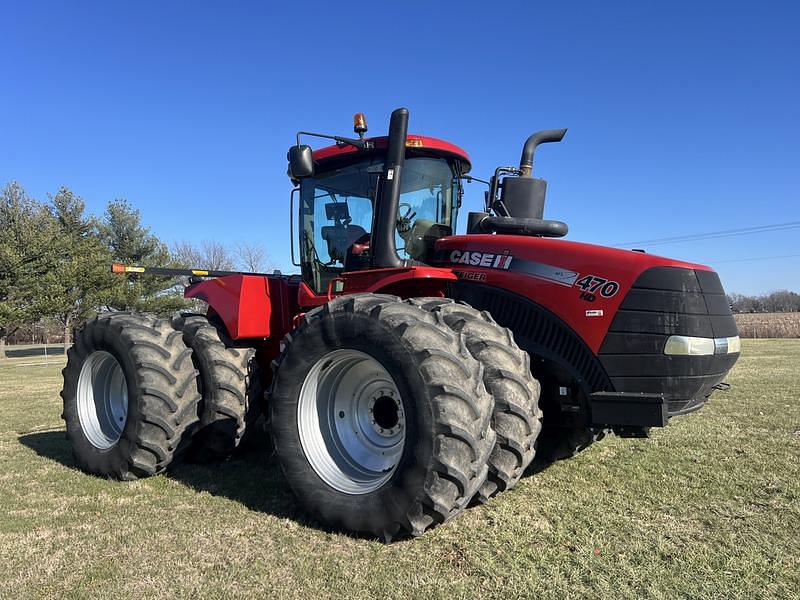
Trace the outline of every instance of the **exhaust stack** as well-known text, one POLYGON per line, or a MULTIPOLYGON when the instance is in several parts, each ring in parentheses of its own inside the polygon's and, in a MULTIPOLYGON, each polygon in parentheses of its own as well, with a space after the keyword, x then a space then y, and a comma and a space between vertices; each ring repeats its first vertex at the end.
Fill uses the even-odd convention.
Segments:
POLYGON ((544 130, 532 134, 526 141, 523 148, 520 164, 520 177, 531 177, 534 163, 534 155, 536 148, 541 144, 546 143, 561 142, 568 129, 562 129, 544 130))
POLYGON ((487 194, 486 212, 470 213, 468 223, 468 233, 491 232, 516 235, 529 235, 549 237, 560 237, 566 235, 569 227, 563 222, 544 219, 544 211, 547 183, 544 179, 533 177, 534 154, 537 147, 544 143, 561 142, 568 129, 551 129, 537 132, 528 137, 523 148, 519 168, 511 167, 498 167, 491 181, 490 190, 487 194), (490 216, 490 209, 497 216, 490 216))
POLYGON ((532 174, 535 150, 541 144, 561 141, 566 133, 566 129, 542 130, 533 134, 526 140, 522 153, 519 170, 511 168, 500 168, 494 176, 500 191, 500 199, 494 207, 499 216, 543 220, 543 214, 547 184, 546 179, 534 178, 532 174), (499 181, 499 171, 512 172, 514 176, 509 176, 499 181))

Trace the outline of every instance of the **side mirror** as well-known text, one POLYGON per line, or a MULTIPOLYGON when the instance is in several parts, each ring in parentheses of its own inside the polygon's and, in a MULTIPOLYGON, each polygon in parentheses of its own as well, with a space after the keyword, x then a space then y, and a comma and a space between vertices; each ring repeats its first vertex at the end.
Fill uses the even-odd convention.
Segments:
POLYGON ((312 151, 311 147, 307 145, 297 145, 290 147, 287 156, 289 163, 289 173, 291 178, 297 180, 313 176, 314 174, 314 167, 312 151))

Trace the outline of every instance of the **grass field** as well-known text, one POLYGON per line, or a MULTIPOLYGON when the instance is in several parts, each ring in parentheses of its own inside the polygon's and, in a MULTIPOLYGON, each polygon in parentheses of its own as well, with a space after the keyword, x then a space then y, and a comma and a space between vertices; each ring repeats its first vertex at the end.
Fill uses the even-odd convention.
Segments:
POLYGON ((215 467, 183 466, 168 475, 128 484, 102 480, 76 471, 62 430, 59 401, 61 356, 48 367, 16 366, 30 358, 0 361, 0 598, 33 597, 349 597, 534 598, 597 597, 630 598, 647 597, 797 598, 800 587, 800 409, 798 375, 800 340, 745 340, 742 357, 727 381, 734 386, 698 413, 674 421, 647 440, 606 439, 572 460, 552 465, 526 477, 516 489, 420 538, 387 545, 323 531, 297 508, 274 462, 257 451, 215 467))

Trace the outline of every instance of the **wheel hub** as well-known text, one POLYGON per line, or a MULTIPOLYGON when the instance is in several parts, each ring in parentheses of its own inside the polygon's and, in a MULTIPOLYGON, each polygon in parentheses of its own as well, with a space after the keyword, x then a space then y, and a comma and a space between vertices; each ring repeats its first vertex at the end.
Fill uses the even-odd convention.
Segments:
POLYGON ((317 474, 329 485, 340 492, 351 494, 365 494, 379 488, 390 478, 401 458, 405 440, 405 415, 401 397, 393 379, 381 363, 364 352, 342 348, 326 354, 313 365, 302 385, 298 405, 298 424, 301 443, 307 458, 317 474))
POLYGON ((393 390, 380 390, 380 395, 371 399, 369 403, 369 411, 371 415, 371 424, 374 430, 382 436, 387 437, 391 437, 402 429, 403 425, 402 417, 403 415, 402 407, 399 399, 395 398, 393 390))
POLYGON ((127 421, 128 403, 127 382, 121 366, 113 355, 104 351, 93 351, 83 364, 79 376, 77 390, 77 405, 79 419, 83 433, 91 444, 97 448, 103 450, 110 448, 119 441, 127 421))

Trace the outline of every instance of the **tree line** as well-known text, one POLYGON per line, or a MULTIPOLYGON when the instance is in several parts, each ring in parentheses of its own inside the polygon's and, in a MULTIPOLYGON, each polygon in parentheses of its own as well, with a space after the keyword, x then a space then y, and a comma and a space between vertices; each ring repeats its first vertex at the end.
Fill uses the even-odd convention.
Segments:
POLYGON ((206 241, 196 245, 186 241, 175 242, 170 247, 143 224, 139 211, 123 198, 109 201, 102 217, 87 213, 84 201, 67 187, 63 187, 43 201, 30 197, 19 183, 10 182, 0 192, 0 359, 7 339, 19 333, 58 329, 62 332, 65 345, 70 343, 71 330, 80 326, 98 310, 134 310, 167 314, 187 306, 179 280, 143 274, 111 274, 110 265, 114 262, 137 265, 265 272, 268 268, 268 258, 263 248, 256 244, 240 243, 230 248, 218 242, 206 241))
POLYGON ((779 290, 763 295, 746 295, 734 293, 727 296, 730 302, 733 313, 757 313, 800 312, 800 294, 786 290, 779 290))

